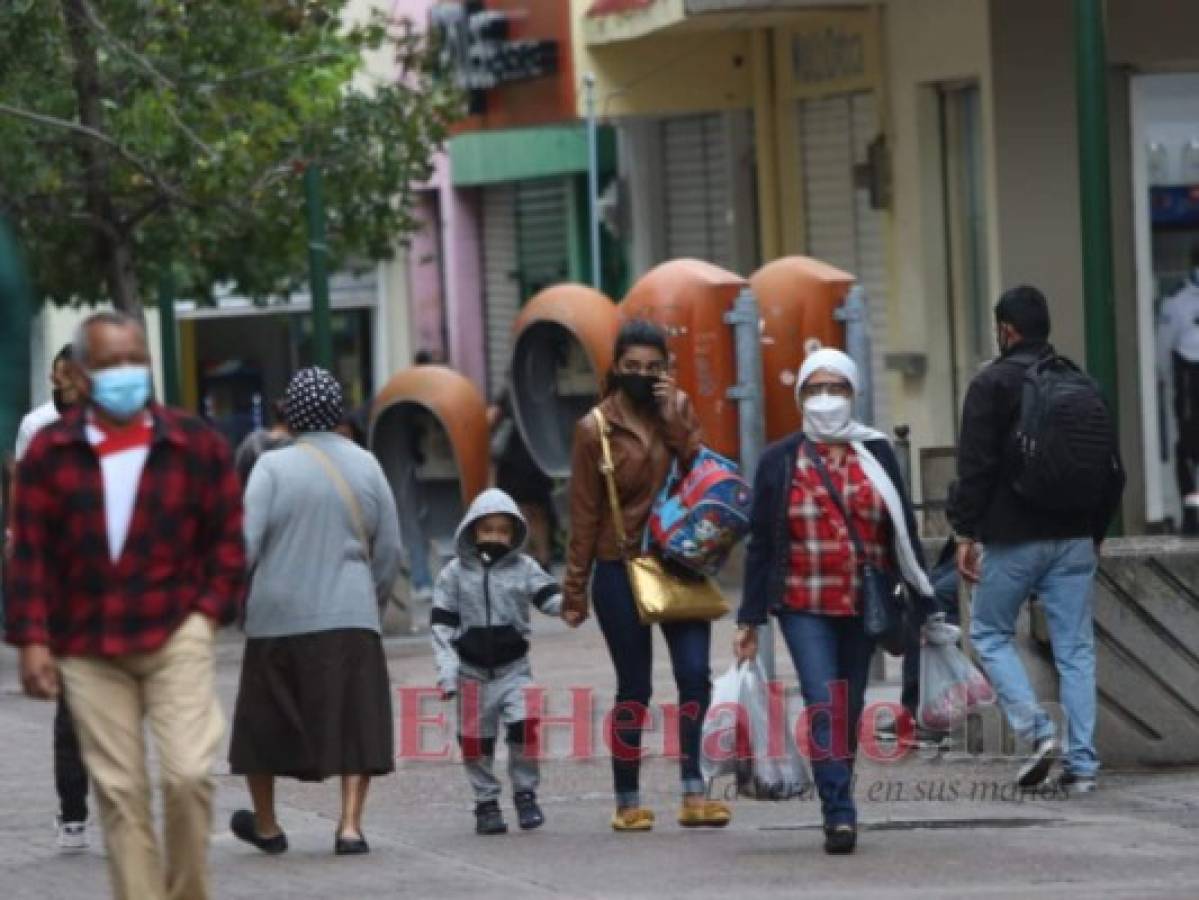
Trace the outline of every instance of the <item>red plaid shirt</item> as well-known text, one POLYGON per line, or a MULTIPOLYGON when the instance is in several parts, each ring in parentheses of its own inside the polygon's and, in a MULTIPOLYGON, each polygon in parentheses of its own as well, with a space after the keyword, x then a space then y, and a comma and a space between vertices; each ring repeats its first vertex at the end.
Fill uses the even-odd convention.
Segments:
POLYGON ((190 613, 198 611, 218 622, 231 623, 240 611, 246 580, 240 487, 225 439, 198 419, 160 406, 152 406, 153 437, 123 551, 115 563, 110 559, 101 468, 97 453, 86 437, 84 412, 77 409, 40 431, 18 469, 13 515, 13 554, 6 578, 6 640, 13 645, 48 645, 56 655, 117 656, 158 649, 190 613))
MULTIPOLYGON (((843 516, 827 491, 816 467, 801 448, 790 489, 788 517, 791 541, 786 604, 792 610, 838 616, 860 615, 859 589, 860 585, 859 560, 843 516)), ((834 463, 826 445, 816 445, 834 484, 843 497, 861 537, 869 561, 880 568, 890 566, 891 527, 886 507, 881 496, 864 474, 855 451, 851 447, 840 464, 834 463)))

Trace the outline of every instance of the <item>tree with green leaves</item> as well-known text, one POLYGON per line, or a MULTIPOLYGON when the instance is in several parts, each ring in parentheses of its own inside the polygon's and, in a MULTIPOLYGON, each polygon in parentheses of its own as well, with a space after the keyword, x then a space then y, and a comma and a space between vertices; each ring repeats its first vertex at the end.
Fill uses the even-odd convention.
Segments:
POLYGON ((221 285, 256 299, 291 291, 303 280, 307 255, 302 178, 305 166, 320 165, 324 179, 331 264, 343 268, 388 258, 414 228, 413 187, 429 176, 432 157, 462 102, 455 88, 435 70, 434 56, 411 26, 376 13, 363 22, 349 22, 348 0, 105 0, 8 0, 0 17, 0 216, 9 219, 25 248, 38 298, 62 304, 110 300, 125 311, 140 312, 143 293, 169 266, 182 295, 208 300, 221 285), (395 78, 373 76, 364 61, 371 57, 395 60, 395 78))

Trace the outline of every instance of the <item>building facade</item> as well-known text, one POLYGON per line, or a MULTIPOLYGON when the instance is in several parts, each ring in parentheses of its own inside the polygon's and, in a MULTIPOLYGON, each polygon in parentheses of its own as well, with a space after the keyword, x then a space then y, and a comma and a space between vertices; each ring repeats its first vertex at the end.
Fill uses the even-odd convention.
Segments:
MULTIPOLYGON (((469 376, 491 398, 499 392, 507 378, 513 326, 523 304, 545 287, 563 281, 589 281, 591 271, 587 177, 589 161, 586 127, 577 114, 578 75, 573 64, 569 7, 530 0, 397 0, 393 12, 428 30, 466 96, 470 114, 455 127, 432 182, 423 189, 424 228, 415 238, 408 255, 411 321, 420 346, 469 376)), ((604 238, 604 283, 612 291, 623 291, 623 254, 609 231, 604 238)), ((615 165, 615 141, 610 128, 599 133, 600 181, 607 182, 615 165)))

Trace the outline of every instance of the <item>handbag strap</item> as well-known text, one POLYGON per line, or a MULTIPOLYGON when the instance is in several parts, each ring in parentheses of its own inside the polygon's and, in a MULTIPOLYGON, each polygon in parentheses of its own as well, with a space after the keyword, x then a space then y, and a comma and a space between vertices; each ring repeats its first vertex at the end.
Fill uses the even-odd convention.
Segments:
POLYGON ((300 441, 296 444, 311 455, 326 472, 349 513, 355 533, 364 548, 369 563, 372 558, 372 547, 367 535, 361 505, 350 486, 326 453, 307 441, 300 441))
POLYGON ((627 557, 627 536, 615 478, 615 472, 608 432, 607 421, 598 406, 592 412, 598 426, 602 456, 600 464, 600 470, 605 479, 615 530, 621 549, 622 556, 627 557))
POLYGON ((816 469, 828 493, 844 519, 847 526, 849 535, 858 557, 860 565, 865 565, 868 558, 866 554, 865 546, 849 512, 842 494, 838 491, 822 458, 811 441, 804 439, 803 446, 805 453, 816 469))

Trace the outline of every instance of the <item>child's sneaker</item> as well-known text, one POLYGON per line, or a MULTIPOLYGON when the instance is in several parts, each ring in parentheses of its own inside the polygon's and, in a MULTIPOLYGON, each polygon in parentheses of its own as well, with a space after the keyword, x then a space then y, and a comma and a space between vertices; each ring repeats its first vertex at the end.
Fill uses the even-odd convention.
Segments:
POLYGON ((519 827, 523 830, 531 830, 541 827, 545 822, 545 817, 536 800, 536 795, 530 791, 516 793, 514 799, 519 821, 519 827))
POLYGON ((476 833, 480 835, 493 835, 506 834, 508 829, 497 801, 493 800, 477 803, 475 808, 476 824, 476 833))

